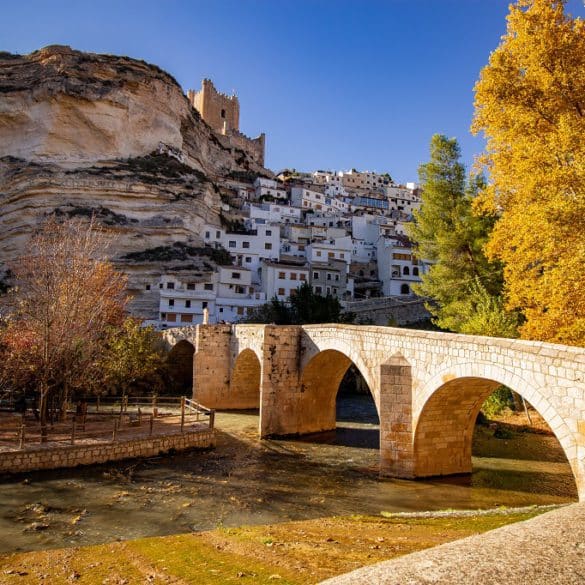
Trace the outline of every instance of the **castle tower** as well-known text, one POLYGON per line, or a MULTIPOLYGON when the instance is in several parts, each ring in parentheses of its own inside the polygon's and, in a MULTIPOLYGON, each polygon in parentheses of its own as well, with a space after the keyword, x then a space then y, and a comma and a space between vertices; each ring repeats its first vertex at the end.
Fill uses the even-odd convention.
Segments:
POLYGON ((239 131, 239 101, 235 93, 231 96, 217 91, 211 79, 203 79, 200 91, 188 90, 187 96, 190 103, 200 114, 203 120, 217 133, 227 137, 231 146, 243 150, 255 161, 260 165, 264 167, 265 147, 265 134, 263 133, 256 138, 250 138, 239 131))
POLYGON ((187 95, 190 102, 199 112, 203 119, 215 132, 226 135, 233 131, 239 131, 239 101, 236 95, 228 96, 228 95, 217 91, 213 83, 210 79, 203 79, 201 90, 197 91, 189 90, 187 95))

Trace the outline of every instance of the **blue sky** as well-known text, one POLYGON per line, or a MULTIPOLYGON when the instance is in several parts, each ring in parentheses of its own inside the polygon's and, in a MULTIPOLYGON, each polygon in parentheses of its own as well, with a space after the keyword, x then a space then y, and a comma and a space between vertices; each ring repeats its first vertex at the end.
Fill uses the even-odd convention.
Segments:
MULTIPOLYGON (((237 91, 241 106, 240 129, 250 135, 267 134, 267 166, 275 170, 288 167, 305 170, 358 168, 390 173, 398 182, 417 180, 417 166, 428 158, 428 145, 433 132, 458 137, 468 166, 484 144, 469 134, 473 108, 473 84, 504 31, 508 0, 206 0, 169 0, 33 1, 19 2, 0 0, 0 49, 24 54, 49 44, 67 44, 81 50, 127 55, 154 63, 170 72, 185 89, 198 88, 202 77, 211 77, 222 92, 237 91)), ((570 0, 567 7, 574 16, 585 16, 583 1, 570 0)))

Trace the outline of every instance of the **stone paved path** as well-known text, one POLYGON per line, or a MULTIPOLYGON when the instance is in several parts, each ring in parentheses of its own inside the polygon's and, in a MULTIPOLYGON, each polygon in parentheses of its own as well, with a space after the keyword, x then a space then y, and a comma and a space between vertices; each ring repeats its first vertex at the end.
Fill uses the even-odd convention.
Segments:
POLYGON ((328 585, 523 585, 585 585, 585 503, 570 505, 526 521, 467 538, 357 570, 323 582, 328 585))

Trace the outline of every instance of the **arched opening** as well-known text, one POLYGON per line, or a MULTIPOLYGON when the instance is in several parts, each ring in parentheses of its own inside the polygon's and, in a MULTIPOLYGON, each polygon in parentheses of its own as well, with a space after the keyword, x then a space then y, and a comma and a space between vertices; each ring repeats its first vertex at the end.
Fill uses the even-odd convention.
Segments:
POLYGON ((193 344, 186 340, 182 340, 175 344, 168 354, 167 361, 170 383, 170 392, 175 395, 180 395, 191 396, 193 385, 193 374, 194 348, 193 344))
POLYGON ((450 380, 441 385, 428 399, 419 416, 414 438, 415 477, 424 477, 473 473, 472 480, 477 484, 489 484, 491 488, 541 493, 546 490, 549 495, 577 499, 577 490, 572 470, 563 448, 554 432, 535 410, 533 417, 540 419, 538 427, 532 437, 525 433, 529 431, 523 423, 523 416, 519 416, 516 423, 501 423, 481 417, 478 425, 478 416, 485 400, 502 387, 498 381, 476 377, 463 377, 450 380))
POLYGON ((410 275, 410 270, 408 266, 405 266, 403 269, 403 275, 406 276, 410 275))
POLYGON ((303 433, 320 433, 326 431, 336 431, 323 438, 326 442, 361 447, 379 448, 379 420, 377 408, 368 385, 357 366, 344 354, 336 350, 325 350, 314 356, 304 369, 301 376, 302 425, 303 433))
POLYGON ((410 289, 408 284, 402 284, 400 290, 400 294, 405 295, 411 294, 410 293, 410 289))
POLYGON ((238 410, 241 409, 259 409, 260 397, 261 369, 260 362, 255 352, 250 349, 245 349, 238 355, 231 373, 229 388, 230 396, 230 409, 238 410))

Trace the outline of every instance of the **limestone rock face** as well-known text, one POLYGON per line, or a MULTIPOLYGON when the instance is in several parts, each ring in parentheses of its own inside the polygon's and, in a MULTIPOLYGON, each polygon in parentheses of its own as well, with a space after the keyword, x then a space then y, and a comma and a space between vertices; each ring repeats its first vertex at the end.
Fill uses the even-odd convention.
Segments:
MULTIPOLYGON (((130 253, 188 242, 190 246, 200 246, 203 223, 220 225, 221 193, 230 178, 271 174, 240 150, 230 147, 225 138, 214 133, 189 103, 181 88, 171 76, 155 66, 125 57, 84 53, 60 46, 51 46, 24 56, 0 53, 0 264, 16 259, 27 239, 46 215, 54 213, 70 216, 95 216, 113 234, 112 256, 130 275, 134 292, 140 292, 156 275, 185 261, 153 261, 130 266, 126 257, 130 253)), ((189 258, 194 270, 200 270, 202 265, 189 258)), ((205 262, 207 269, 213 269, 213 262, 205 262)))

